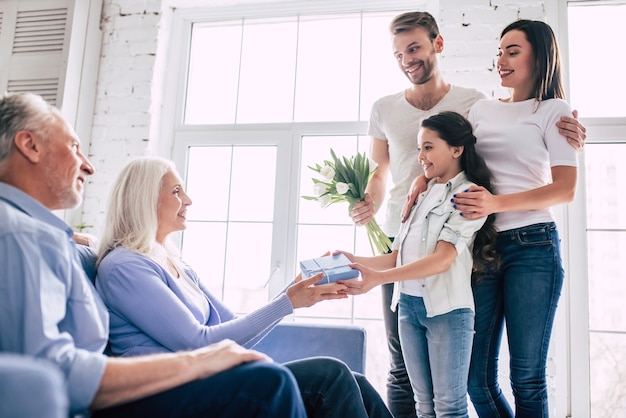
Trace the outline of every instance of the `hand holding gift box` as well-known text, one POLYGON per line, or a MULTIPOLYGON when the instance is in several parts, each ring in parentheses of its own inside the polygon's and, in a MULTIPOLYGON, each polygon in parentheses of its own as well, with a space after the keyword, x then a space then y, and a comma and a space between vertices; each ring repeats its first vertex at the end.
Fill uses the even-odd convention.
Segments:
POLYGON ((324 277, 317 285, 332 283, 336 282, 338 280, 344 280, 356 278, 360 275, 359 271, 351 267, 350 266, 351 262, 343 253, 336 253, 338 254, 320 257, 313 259, 301 261, 300 266, 303 277, 309 278, 321 272, 324 273, 324 277))

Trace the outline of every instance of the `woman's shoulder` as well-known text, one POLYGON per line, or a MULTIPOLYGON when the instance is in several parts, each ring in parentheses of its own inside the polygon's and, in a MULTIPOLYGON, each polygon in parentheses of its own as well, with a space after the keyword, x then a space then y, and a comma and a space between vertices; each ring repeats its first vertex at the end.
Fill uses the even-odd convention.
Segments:
POLYGON ((111 251, 103 258, 98 266, 98 273, 101 274, 112 270, 121 266, 128 267, 143 265, 152 267, 156 263, 148 257, 123 247, 117 247, 111 251))
POLYGON ((499 101, 497 99, 491 98, 482 98, 478 100, 471 106, 470 111, 470 113, 474 113, 483 109, 486 107, 490 107, 497 106, 499 101))
POLYGON ((557 98, 552 98, 554 99, 547 99, 541 102, 540 105, 541 106, 547 107, 554 110, 563 112, 564 111, 571 113, 571 106, 566 100, 557 98))

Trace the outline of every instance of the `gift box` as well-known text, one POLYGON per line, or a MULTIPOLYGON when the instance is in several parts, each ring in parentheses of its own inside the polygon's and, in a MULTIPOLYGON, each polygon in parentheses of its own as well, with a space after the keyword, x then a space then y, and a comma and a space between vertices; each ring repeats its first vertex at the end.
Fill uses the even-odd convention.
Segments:
POLYGON ((360 273, 357 269, 352 268, 348 265, 352 262, 343 254, 339 253, 334 255, 325 256, 300 262, 300 267, 304 278, 309 278, 321 272, 324 272, 324 277, 318 284, 334 283, 338 280, 343 280, 352 279, 358 277, 360 273))

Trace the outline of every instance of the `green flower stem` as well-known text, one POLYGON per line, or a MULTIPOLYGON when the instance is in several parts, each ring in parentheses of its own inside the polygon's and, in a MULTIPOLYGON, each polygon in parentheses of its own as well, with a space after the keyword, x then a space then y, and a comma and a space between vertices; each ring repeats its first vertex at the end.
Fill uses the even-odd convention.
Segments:
POLYGON ((375 218, 366 224, 366 228, 371 250, 373 255, 382 254, 388 253, 392 246, 392 243, 388 236, 384 233, 378 224, 375 218))

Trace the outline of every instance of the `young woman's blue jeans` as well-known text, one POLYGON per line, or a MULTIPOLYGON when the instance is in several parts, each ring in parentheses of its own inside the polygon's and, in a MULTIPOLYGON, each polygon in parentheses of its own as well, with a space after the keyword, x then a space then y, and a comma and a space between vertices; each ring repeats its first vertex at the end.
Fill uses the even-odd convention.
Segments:
POLYGON ((406 366, 417 403, 417 415, 421 418, 468 417, 467 394, 467 382, 474 331, 474 312, 467 308, 454 310, 448 313, 428 318, 422 297, 401 294, 398 311, 400 339, 406 366))
POLYGON ((476 312, 475 336, 468 385, 468 391, 479 417, 512 417, 513 413, 504 396, 497 381, 498 356, 504 324, 506 325, 510 356, 510 378, 516 406, 515 417, 548 418, 548 397, 545 371, 550 337, 564 276, 560 252, 560 239, 554 223, 541 223, 498 233, 498 248, 501 253, 501 265, 497 272, 484 276, 473 284, 476 312))

